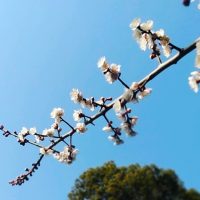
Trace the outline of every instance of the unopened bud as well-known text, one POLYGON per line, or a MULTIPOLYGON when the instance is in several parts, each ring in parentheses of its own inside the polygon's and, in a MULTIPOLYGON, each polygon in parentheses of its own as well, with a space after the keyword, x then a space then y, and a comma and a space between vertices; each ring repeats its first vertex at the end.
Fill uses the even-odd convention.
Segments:
POLYGON ((183 0, 183 5, 185 6, 189 6, 190 4, 190 0, 183 0))

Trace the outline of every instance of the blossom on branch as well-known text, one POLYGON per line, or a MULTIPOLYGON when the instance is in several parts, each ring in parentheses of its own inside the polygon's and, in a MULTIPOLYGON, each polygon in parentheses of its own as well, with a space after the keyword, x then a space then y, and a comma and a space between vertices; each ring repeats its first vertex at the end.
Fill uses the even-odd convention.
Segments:
POLYGON ((81 119, 84 115, 81 109, 79 110, 74 110, 73 117, 75 122, 76 121, 80 121, 81 119))
POLYGON ((77 122, 76 127, 77 132, 82 133, 86 132, 87 130, 86 125, 85 127, 85 123, 78 123, 77 122))
POLYGON ((189 86, 190 86, 192 90, 196 93, 198 92, 199 88, 198 84, 200 83, 200 72, 198 71, 195 71, 191 72, 191 75, 188 79, 189 86))
POLYGON ((113 136, 108 136, 108 139, 113 142, 114 142, 114 145, 119 145, 124 143, 124 141, 117 136, 115 135, 111 135, 113 136))
POLYGON ((72 89, 72 92, 70 93, 71 99, 74 103, 80 103, 83 99, 82 93, 77 89, 72 89))
POLYGON ((98 62, 97 64, 98 68, 100 68, 103 73, 107 71, 109 67, 109 64, 107 62, 105 57, 101 57, 98 62))
POLYGON ((151 88, 145 88, 144 90, 140 92, 137 96, 137 98, 141 100, 142 99, 147 96, 151 94, 152 90, 151 88))
POLYGON ((120 67, 122 66, 115 64, 110 64, 107 62, 105 57, 101 57, 98 62, 97 64, 98 66, 104 74, 107 82, 111 84, 115 81, 117 80, 120 75, 120 67))
POLYGON ((146 21, 148 22, 142 23, 141 24, 141 20, 138 18, 136 19, 135 19, 131 22, 130 27, 133 32, 133 37, 135 38, 141 49, 141 50, 145 51, 147 48, 148 47, 153 52, 150 54, 150 58, 152 59, 158 56, 160 56, 160 49, 158 48, 159 44, 161 46, 163 51, 163 55, 166 57, 169 57, 171 53, 171 47, 169 41, 169 37, 166 36, 163 29, 161 29, 155 32, 152 30, 153 26, 153 21, 151 20, 146 21))
POLYGON ((61 108, 54 108, 51 113, 50 115, 52 119, 53 118, 54 118, 56 123, 59 124, 63 115, 64 115, 64 110, 61 108))
POLYGON ((54 135, 55 129, 54 128, 50 128, 48 129, 44 129, 42 133, 42 135, 46 136, 51 137, 54 135))
POLYGON ((62 151, 58 153, 58 152, 53 154, 54 158, 58 160, 58 161, 63 163, 70 164, 76 159, 76 156, 78 152, 78 149, 73 148, 75 147, 70 146, 66 146, 63 151, 62 151))
POLYGON ((196 52, 195 65, 197 68, 200 68, 200 40, 196 42, 196 52))
POLYGON ((53 153, 52 149, 40 148, 39 150, 41 155, 51 155, 53 153))

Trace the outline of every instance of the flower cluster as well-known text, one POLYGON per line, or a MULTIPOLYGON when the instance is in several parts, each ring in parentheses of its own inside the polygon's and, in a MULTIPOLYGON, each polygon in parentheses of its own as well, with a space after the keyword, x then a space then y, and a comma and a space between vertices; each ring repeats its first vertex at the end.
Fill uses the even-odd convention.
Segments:
POLYGON ((126 107, 126 102, 122 107, 121 99, 119 99, 115 101, 113 105, 113 109, 115 110, 117 116, 122 122, 120 126, 120 127, 115 128, 112 124, 112 121, 109 121, 107 117, 104 114, 104 117, 107 122, 107 124, 102 130, 106 132, 114 132, 114 134, 109 136, 108 139, 114 142, 115 145, 118 145, 124 143, 124 141, 120 138, 121 134, 121 130, 125 132, 127 136, 135 136, 136 134, 136 133, 133 129, 138 119, 138 117, 134 116, 130 117, 129 114, 130 112, 131 114, 131 109, 126 107))
POLYGON ((152 90, 151 88, 146 88, 145 86, 141 87, 140 86, 137 82, 133 82, 130 87, 130 89, 127 89, 122 96, 121 100, 119 101, 121 102, 117 101, 116 101, 113 107, 116 111, 117 111, 124 107, 124 104, 130 102, 138 102, 138 101, 143 99, 145 97, 151 94, 152 90))
POLYGON ((28 129, 26 127, 22 127, 21 131, 19 132, 17 136, 18 140, 18 141, 21 145, 25 145, 25 144, 27 140, 26 141, 26 136, 31 135, 35 135, 35 138, 37 141, 38 137, 36 135, 37 131, 35 127, 28 129))
POLYGON ((53 155, 55 159, 56 159, 60 162, 68 164, 71 164, 76 158, 77 152, 78 154, 78 149, 74 149, 76 148, 73 146, 68 146, 64 147, 64 150, 58 153, 54 153, 53 155))
POLYGON ((62 118, 64 114, 64 110, 61 108, 54 108, 51 113, 50 116, 51 114, 51 118, 55 119, 55 123, 59 124, 61 120, 61 118, 62 118))
POLYGON ((130 112, 131 114, 131 109, 126 107, 126 106, 120 110, 116 110, 115 108, 115 111, 117 116, 122 122, 120 128, 122 130, 128 135, 126 136, 135 136, 136 134, 136 133, 133 129, 134 125, 135 126, 138 119, 138 118, 139 117, 135 116, 130 117, 129 114, 130 112))
POLYGON ((151 20, 146 21, 148 22, 142 23, 140 18, 136 18, 138 19, 135 19, 131 22, 130 27, 133 32, 133 35, 142 50, 144 51, 148 48, 153 52, 150 54, 150 58, 152 59, 158 56, 160 56, 161 52, 160 47, 159 49, 158 45, 162 47, 163 54, 165 57, 169 57, 171 53, 171 51, 170 40, 168 36, 166 36, 163 29, 161 29, 157 31, 156 32, 152 31, 153 25, 153 21, 151 20))
POLYGON ((107 82, 111 84, 117 80, 119 78, 120 74, 120 67, 122 66, 115 64, 109 64, 106 59, 105 57, 101 57, 98 62, 97 64, 100 69, 104 74, 107 82))
POLYGON ((108 120, 105 116, 105 118, 108 123, 104 128, 103 126, 102 130, 105 132, 109 132, 107 133, 111 132, 115 132, 114 133, 113 135, 109 135, 108 138, 108 139, 114 143, 114 145, 119 145, 124 143, 124 141, 120 138, 121 132, 121 128, 117 127, 118 128, 113 127, 112 122, 113 121, 108 121, 108 120))
POLYGON ((84 98, 81 92, 77 89, 72 89, 71 94, 70 92, 71 100, 75 103, 77 103, 81 104, 81 105, 84 109, 85 107, 91 109, 89 110, 93 111, 95 107, 93 102, 93 98, 88 99, 84 98))

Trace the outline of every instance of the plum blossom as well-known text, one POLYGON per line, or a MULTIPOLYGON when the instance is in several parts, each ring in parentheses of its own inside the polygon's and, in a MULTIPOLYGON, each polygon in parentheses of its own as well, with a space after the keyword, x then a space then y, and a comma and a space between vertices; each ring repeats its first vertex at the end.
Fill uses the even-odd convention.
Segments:
POLYGON ((120 112, 122 110, 122 106, 120 100, 116 100, 113 105, 113 108, 115 112, 120 112))
POLYGON ((70 92, 71 100, 75 103, 80 103, 83 99, 82 93, 77 89, 72 89, 71 94, 70 92))
POLYGON ((115 135, 110 135, 112 136, 108 136, 108 139, 114 143, 114 145, 119 145, 124 143, 124 141, 117 136, 115 135))
POLYGON ((110 64, 107 62, 105 57, 104 57, 100 58, 100 59, 97 64, 98 66, 104 74, 107 82, 111 84, 115 81, 117 80, 120 75, 120 67, 122 66, 115 64, 110 64))
POLYGON ((40 154, 45 155, 49 155, 53 153, 53 150, 51 149, 47 149, 42 147, 42 148, 39 149, 40 154))
POLYGON ((171 49, 169 45, 165 45, 164 47, 162 44, 163 51, 163 55, 168 58, 171 54, 171 49))
POLYGON ((82 133, 86 132, 87 128, 86 129, 85 123, 78 123, 77 122, 76 127, 77 132, 82 133))
POLYGON ((54 158, 58 160, 58 161, 63 163, 70 164, 76 159, 76 156, 78 152, 78 149, 73 148, 75 147, 70 146, 66 146, 63 151, 59 152, 60 153, 55 153, 53 154, 54 158))
POLYGON ((139 85, 137 82, 132 82, 131 86, 130 87, 131 91, 132 89, 133 91, 138 89, 139 85))
POLYGON ((50 117, 55 119, 55 122, 59 124, 63 115, 64 115, 64 110, 61 108, 54 108, 51 113, 50 115, 52 116, 50 117))
POLYGON ((93 102, 92 98, 90 99, 83 99, 80 103, 83 108, 86 108, 84 107, 91 109, 89 110, 94 111, 95 108, 93 102))
POLYGON ((42 135, 50 137, 53 137, 55 130, 54 128, 50 128, 48 129, 44 129, 42 133, 42 135))
POLYGON ((194 72, 191 72, 191 75, 188 79, 188 81, 189 85, 194 92, 197 93, 199 89, 199 85, 198 85, 200 82, 200 72, 196 71, 192 71, 194 72))
POLYGON ((148 22, 142 23, 141 22, 140 18, 133 20, 130 25, 131 30, 132 28, 134 38, 135 38, 139 45, 141 49, 141 50, 145 51, 147 47, 151 49, 154 45, 154 42, 152 38, 152 34, 149 34, 153 26, 153 21, 151 20, 146 21, 148 22))
POLYGON ((110 125, 109 124, 101 129, 104 131, 107 132, 112 132, 112 129, 110 125))
POLYGON ((136 132, 132 129, 133 125, 129 122, 123 122, 121 125, 121 129, 129 136, 135 136, 136 134, 136 132))
POLYGON ((141 23, 140 26, 143 31, 147 31, 147 32, 151 30, 153 27, 153 23, 155 23, 151 20, 149 20, 145 23, 141 23))
POLYGON ((149 95, 150 93, 151 95, 152 89, 150 88, 145 88, 144 90, 139 93, 137 97, 139 98, 137 99, 141 99, 140 100, 144 98, 144 97, 149 95))
POLYGON ((120 67, 122 66, 115 64, 111 64, 109 68, 109 70, 105 75, 106 81, 111 84, 118 79, 118 78, 120 74, 120 67))
POLYGON ((74 120, 76 121, 80 121, 81 119, 84 115, 81 109, 79 110, 74 110, 73 117, 74 120))
POLYGON ((123 113, 119 113, 121 112, 115 114, 117 115, 115 116, 119 117, 117 118, 123 121, 127 120, 126 119, 126 115, 123 113))
POLYGON ((196 43, 196 52, 195 65, 197 68, 200 68, 200 38, 196 43))
POLYGON ((129 27, 134 31, 140 24, 141 23, 141 19, 139 18, 134 19, 132 22, 131 22, 129 27))
POLYGON ((98 62, 97 64, 99 69, 100 68, 102 72, 106 72, 108 70, 109 66, 109 64, 107 62, 105 57, 101 57, 98 62))
POLYGON ((26 134, 27 136, 29 134, 29 130, 25 127, 22 127, 21 131, 19 132, 17 138, 18 136, 18 140, 20 143, 24 143, 25 141, 26 134))
POLYGON ((32 127, 31 129, 30 127, 29 134, 34 135, 38 132, 37 131, 35 127, 32 127))
POLYGON ((129 136, 135 136, 136 134, 136 132, 132 129, 135 125, 138 119, 138 117, 136 116, 132 116, 134 117, 130 117, 128 121, 123 122, 121 125, 121 129, 129 136))

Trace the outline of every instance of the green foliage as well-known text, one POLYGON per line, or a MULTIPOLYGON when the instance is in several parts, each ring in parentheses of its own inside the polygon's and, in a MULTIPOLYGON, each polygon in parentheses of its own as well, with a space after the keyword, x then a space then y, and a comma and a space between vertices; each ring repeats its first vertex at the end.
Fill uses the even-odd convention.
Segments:
POLYGON ((103 166, 89 169, 85 172, 76 180, 75 185, 70 193, 69 192, 68 198, 71 200, 132 200, 200 200, 200 193, 194 190, 186 190, 174 171, 170 170, 164 170, 152 165, 142 167, 139 165, 131 165, 127 167, 117 167, 113 161, 104 164, 103 166))

